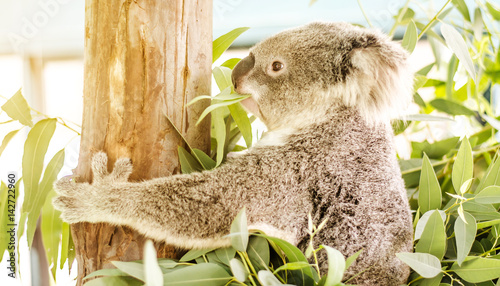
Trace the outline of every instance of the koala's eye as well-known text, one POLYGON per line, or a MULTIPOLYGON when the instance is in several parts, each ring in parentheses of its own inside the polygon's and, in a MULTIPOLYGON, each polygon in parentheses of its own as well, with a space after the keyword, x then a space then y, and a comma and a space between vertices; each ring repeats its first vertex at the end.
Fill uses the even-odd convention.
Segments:
POLYGON ((272 63, 272 70, 276 72, 279 71, 284 68, 284 64, 278 61, 276 61, 272 63))

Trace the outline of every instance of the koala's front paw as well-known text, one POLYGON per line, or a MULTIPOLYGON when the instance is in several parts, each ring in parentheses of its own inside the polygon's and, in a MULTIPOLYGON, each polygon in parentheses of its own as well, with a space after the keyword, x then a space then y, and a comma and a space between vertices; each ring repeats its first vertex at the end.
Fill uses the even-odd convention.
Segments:
POLYGON ((112 213, 119 207, 119 199, 120 195, 113 190, 117 183, 123 183, 127 181, 132 171, 132 166, 129 159, 123 158, 116 161, 113 172, 110 175, 107 171, 107 154, 100 152, 94 155, 92 162, 93 180, 93 184, 83 183, 77 183, 66 177, 61 179, 54 184, 54 188, 58 195, 53 201, 53 206, 61 212, 61 218, 68 223, 73 223, 85 221, 90 222, 103 222, 107 216, 112 213))

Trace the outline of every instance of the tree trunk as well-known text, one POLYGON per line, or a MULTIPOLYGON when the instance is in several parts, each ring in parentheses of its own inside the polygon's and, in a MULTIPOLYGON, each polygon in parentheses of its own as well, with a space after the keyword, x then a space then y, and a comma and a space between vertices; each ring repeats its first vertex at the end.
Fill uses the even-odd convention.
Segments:
MULTIPOLYGON (((76 173, 81 181, 91 181, 90 161, 93 154, 101 149, 109 155, 108 169, 111 169, 117 158, 130 157, 135 168, 130 180, 141 180, 170 175, 180 172, 176 147, 185 144, 167 118, 173 123, 193 147, 208 151, 210 147, 210 122, 208 118, 196 127, 195 122, 206 106, 206 102, 186 107, 187 103, 196 96, 210 93, 212 54, 212 1, 185 0, 181 1, 127 0, 86 0, 86 17, 84 70, 84 105, 80 157, 76 173)), ((111 267, 109 262, 115 260, 127 261, 141 259, 145 237, 126 227, 117 227, 106 224, 79 223, 72 225, 72 234, 75 246, 78 266, 78 284, 81 285, 83 277, 96 270, 111 267)), ((157 242, 158 257, 176 257, 179 253, 173 247, 157 242)))

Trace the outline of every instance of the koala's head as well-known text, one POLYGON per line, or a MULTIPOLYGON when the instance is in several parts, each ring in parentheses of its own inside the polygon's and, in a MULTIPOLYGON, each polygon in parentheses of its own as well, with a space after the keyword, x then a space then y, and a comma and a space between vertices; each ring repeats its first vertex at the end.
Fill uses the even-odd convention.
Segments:
POLYGON ((340 105, 355 107, 368 123, 386 122, 402 113, 411 101, 413 76, 409 69, 407 62, 408 53, 399 45, 380 32, 373 30, 360 28, 346 23, 312 23, 307 25, 282 32, 259 43, 250 50, 250 54, 239 62, 233 70, 232 79, 236 91, 241 94, 250 94, 252 97, 242 102, 247 109, 263 120, 269 129, 288 127, 300 127, 325 117, 326 113, 340 105))

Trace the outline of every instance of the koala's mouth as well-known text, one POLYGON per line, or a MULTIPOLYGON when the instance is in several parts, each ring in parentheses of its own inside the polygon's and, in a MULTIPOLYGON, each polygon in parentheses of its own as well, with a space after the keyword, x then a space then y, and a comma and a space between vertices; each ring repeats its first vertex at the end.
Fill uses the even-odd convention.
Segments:
POLYGON ((259 106, 256 100, 251 96, 250 97, 241 101, 241 103, 245 109, 249 112, 262 119, 262 114, 261 114, 259 106))

